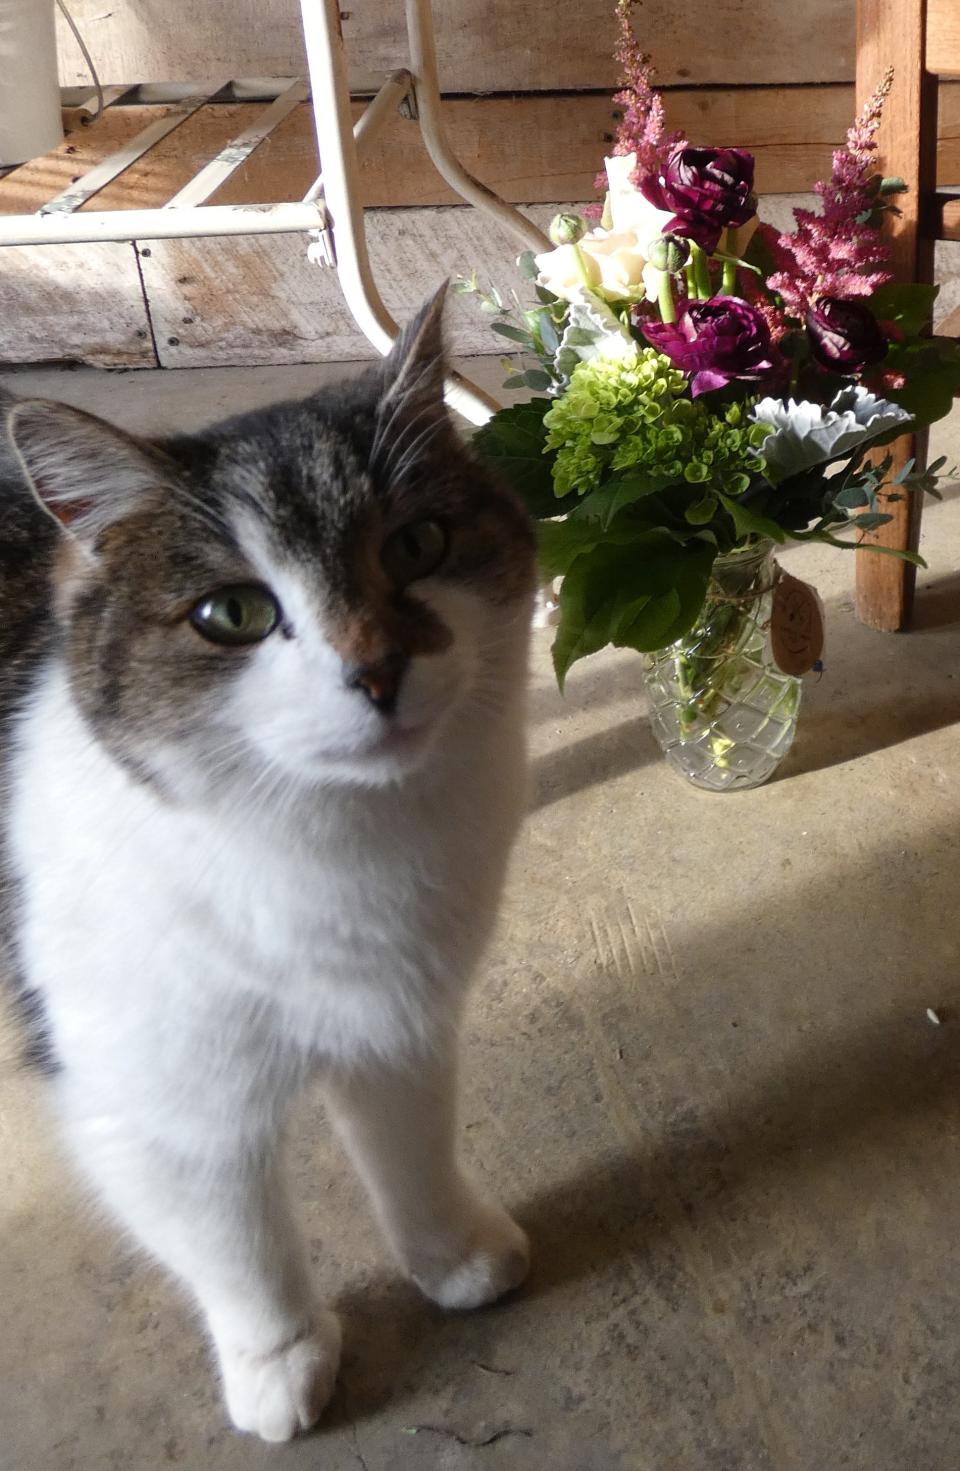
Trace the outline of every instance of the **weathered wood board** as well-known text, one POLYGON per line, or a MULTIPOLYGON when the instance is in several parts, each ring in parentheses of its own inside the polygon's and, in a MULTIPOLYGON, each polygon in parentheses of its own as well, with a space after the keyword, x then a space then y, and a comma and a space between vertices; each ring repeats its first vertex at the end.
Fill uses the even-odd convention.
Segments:
MULTIPOLYGON (((344 302, 335 271, 308 263, 303 236, 275 236, 253 240, 150 241, 141 243, 141 267, 150 303, 160 362, 166 367, 188 367, 219 363, 282 363, 373 358, 377 355, 355 325, 344 302)), ((373 210, 368 215, 368 238, 373 269, 387 307, 399 321, 406 320, 423 297, 444 279, 476 268, 482 280, 493 280, 506 290, 516 284, 516 240, 467 207, 406 210, 373 210)), ((448 322, 452 350, 459 354, 503 352, 474 298, 451 297, 448 322)), ((527 213, 543 227, 559 205, 533 206, 527 213)))
MULTIPOLYGON (((113 366, 153 364, 150 313, 156 328, 161 362, 168 366, 255 361, 270 363, 365 357, 371 352, 347 313, 334 276, 307 264, 303 236, 224 241, 140 242, 149 252, 138 261, 132 245, 8 248, 0 254, 0 362, 73 359, 113 366)), ((510 285, 515 247, 494 225, 471 210, 442 208, 455 200, 426 157, 415 124, 399 120, 379 141, 362 166, 372 254, 389 306, 402 317, 433 280, 472 268, 510 285)), ((542 206, 534 212, 545 223, 557 206, 550 201, 592 198, 593 177, 615 127, 615 111, 606 95, 449 98, 445 110, 454 146, 469 168, 510 200, 542 206)), ((823 172, 854 111, 851 86, 738 89, 683 88, 667 93, 669 124, 697 139, 739 143, 755 151, 761 194, 801 191, 823 172)), ((88 209, 160 206, 261 110, 258 105, 228 104, 204 107, 87 205, 88 209)), ((113 108, 94 126, 81 126, 79 113, 67 114, 68 135, 57 151, 0 179, 0 211, 32 211, 164 111, 157 108, 113 108)), ((299 107, 213 198, 218 203, 260 202, 301 196, 318 171, 310 109, 299 107)), ((939 175, 944 185, 960 181, 960 83, 941 88, 939 175)), ((460 352, 495 352, 497 344, 467 303, 458 303, 452 312, 455 345, 460 352)))
MULTIPOLYGON (((510 201, 529 202, 592 198, 594 177, 612 140, 617 114, 607 96, 584 94, 574 97, 546 95, 449 99, 444 109, 453 147, 469 169, 510 201)), ((684 88, 667 94, 668 125, 699 142, 735 143, 756 153, 758 190, 762 193, 802 192, 829 169, 831 151, 841 142, 855 110, 852 86, 733 90, 684 88)), ((92 210, 159 207, 262 111, 262 104, 218 104, 205 107, 181 124, 86 206, 92 210)), ((80 113, 66 114, 68 133, 58 150, 0 179, 0 212, 32 212, 168 108, 113 107, 94 126, 79 126, 80 113)), ((230 178, 211 202, 246 203, 301 198, 318 171, 311 109, 305 104, 294 111, 230 178)), ((368 207, 439 205, 457 201, 429 161, 416 124, 399 118, 376 142, 361 166, 363 198, 368 207)), ((960 83, 941 87, 939 177, 943 184, 960 183, 960 83)))
MULTIPOLYGON (((851 0, 812 0, 788 5, 782 0, 643 0, 636 13, 636 31, 654 57, 663 85, 807 83, 852 80, 854 72, 854 6, 851 0)), ((71 0, 71 8, 106 81, 205 80, 211 75, 254 76, 297 74, 305 67, 298 0, 147 0, 71 0)), ((610 88, 617 79, 611 53, 614 37, 613 0, 433 0, 441 85, 446 92, 499 92, 610 88)), ((343 0, 343 28, 355 84, 407 62, 403 0, 343 0)), ((76 44, 60 22, 60 50, 64 81, 73 84, 87 78, 76 44)))
POLYGON ((8 247, 0 252, 0 362, 8 364, 62 361, 78 361, 106 367, 155 367, 148 314, 133 245, 107 243, 58 246, 8 247))

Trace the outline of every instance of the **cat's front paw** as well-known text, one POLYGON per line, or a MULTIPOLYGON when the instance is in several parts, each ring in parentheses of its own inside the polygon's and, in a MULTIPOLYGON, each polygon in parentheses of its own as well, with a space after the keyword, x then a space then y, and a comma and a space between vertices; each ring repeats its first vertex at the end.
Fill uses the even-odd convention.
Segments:
POLYGON ((479 1202, 468 1228, 449 1244, 449 1250, 428 1262, 417 1263, 410 1274, 422 1292, 441 1307, 452 1309, 474 1309, 493 1302, 522 1283, 529 1269, 530 1251, 527 1235, 501 1206, 479 1202))
POLYGON ((332 1393, 339 1364, 341 1337, 339 1322, 333 1314, 321 1313, 315 1317, 312 1331, 271 1353, 262 1355, 233 1350, 221 1354, 221 1359, 227 1408, 235 1427, 271 1442, 286 1441, 317 1423, 332 1393))

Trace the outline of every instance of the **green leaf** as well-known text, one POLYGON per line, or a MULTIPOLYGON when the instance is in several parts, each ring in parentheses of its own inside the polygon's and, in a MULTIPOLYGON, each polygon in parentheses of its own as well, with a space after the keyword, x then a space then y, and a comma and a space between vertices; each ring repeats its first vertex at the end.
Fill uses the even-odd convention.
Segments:
POLYGON ((717 500, 713 494, 708 493, 685 509, 684 515, 688 523, 697 526, 706 525, 712 518, 717 508, 717 500))
POLYGON ((581 326, 575 326, 567 329, 565 336, 565 344, 570 347, 577 346, 589 346, 596 341, 599 334, 581 326))
POLYGON ((525 279, 531 280, 536 278, 539 273, 539 269, 536 263, 535 254, 532 250, 525 250, 517 259, 517 267, 520 275, 525 279))
POLYGON ((501 386, 506 389, 514 390, 526 387, 525 377, 521 374, 512 374, 504 379, 501 386))
POLYGON ((552 377, 546 372, 541 369, 527 369, 523 376, 526 386, 538 392, 548 389, 553 382, 552 377))
POLYGON ((554 492, 552 473, 553 456, 545 453, 547 432, 542 418, 553 401, 537 398, 499 410, 475 435, 472 440, 475 452, 511 485, 524 502, 529 512, 535 519, 558 516, 578 502, 576 493, 559 499, 554 492))
POLYGON ((884 366, 891 371, 902 373, 906 381, 903 389, 886 391, 886 396, 915 417, 917 427, 929 425, 946 416, 953 406, 955 396, 960 392, 960 343, 948 338, 920 338, 912 343, 892 345, 884 366))
POLYGON ((785 541, 785 533, 777 523, 748 508, 738 499, 717 491, 717 496, 724 508, 730 515, 733 520, 737 536, 742 538, 753 535, 769 538, 781 544, 785 541))
POLYGON ((889 283, 880 287, 869 300, 869 308, 880 321, 894 321, 908 336, 916 336, 932 319, 934 303, 939 292, 939 286, 913 283, 889 283))
POLYGON ((566 574, 578 558, 602 546, 615 548, 644 547, 651 528, 626 519, 615 527, 606 530, 598 520, 588 520, 577 518, 543 521, 537 527, 538 546, 540 565, 545 579, 552 579, 566 574))
POLYGON ((681 618, 682 606, 680 594, 675 588, 658 597, 649 599, 631 619, 622 620, 612 641, 616 646, 633 648, 640 652, 647 652, 673 641, 671 631, 681 618))
POLYGON ((583 499, 578 510, 578 515, 598 519, 605 528, 609 527, 616 516, 626 507, 648 496, 657 494, 673 482, 672 477, 666 475, 658 476, 637 472, 616 477, 583 499))
POLYGON ((608 538, 578 557, 563 580, 560 593, 560 621, 553 649, 554 664, 560 688, 573 662, 609 644, 648 651, 673 641, 693 624, 702 606, 716 548, 701 542, 678 543, 660 528, 635 534, 629 545, 614 545, 608 538))
POLYGON ((765 278, 777 271, 777 265, 772 252, 761 230, 757 229, 753 234, 744 253, 744 262, 759 270, 760 274, 765 278))
POLYGON ((531 347, 533 343, 532 335, 528 330, 522 329, 508 323, 498 322, 492 324, 491 330, 503 337, 531 347))

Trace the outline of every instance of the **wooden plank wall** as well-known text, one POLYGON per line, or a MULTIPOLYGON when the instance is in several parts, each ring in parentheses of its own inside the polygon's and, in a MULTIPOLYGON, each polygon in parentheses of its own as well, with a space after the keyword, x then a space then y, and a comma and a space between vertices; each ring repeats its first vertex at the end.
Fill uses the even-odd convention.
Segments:
MULTIPOLYGON (((675 0, 642 0, 636 11, 638 33, 655 56, 663 85, 744 85, 852 81, 854 74, 854 0, 675 0)), ((255 76, 297 74, 304 68, 298 0, 90 0, 68 0, 71 9, 106 80, 205 80, 213 73, 255 76)), ((443 90, 453 93, 609 90, 614 81, 612 0, 436 0, 433 6, 443 90)), ((406 62, 403 0, 343 0, 343 28, 356 84, 406 62)), ((61 25, 64 74, 71 82, 85 79, 76 47, 61 25)))
MULTIPOLYGON (((370 349, 349 320, 332 275, 308 264, 300 236, 262 240, 151 242, 122 246, 9 249, 0 265, 0 362, 62 357, 114 365, 300 361, 368 356, 370 349)), ((591 199, 593 177, 614 134, 613 0, 434 0, 441 77, 451 138, 466 166, 511 201, 530 205, 541 222, 562 202, 591 199)), ((666 95, 669 125, 700 141, 740 144, 756 152, 759 191, 782 195, 803 191, 823 173, 853 114, 854 0, 710 0, 642 0, 636 11, 638 32, 653 51, 666 95)), ((298 74, 305 69, 296 0, 68 0, 105 82, 170 80, 218 83, 230 77, 298 74)), ((364 164, 364 183, 372 256, 382 269, 385 300, 402 316, 441 274, 471 269, 509 285, 515 246, 483 218, 460 208, 430 165, 413 122, 398 122, 364 164)), ((98 197, 95 208, 160 205, 251 118, 256 108, 226 105, 204 108, 98 197)), ((30 210, 145 123, 141 109, 114 110, 92 129, 74 128, 59 151, 0 180, 0 211, 30 210)), ((309 108, 298 108, 214 199, 223 203, 299 197, 318 171, 309 108)), ((406 61, 402 0, 343 0, 343 25, 356 89, 376 87, 384 71, 406 61)), ((944 184, 960 181, 960 89, 959 84, 942 91, 940 174, 944 184)), ((462 301, 453 309, 454 346, 461 351, 498 350, 483 324, 462 301)), ((60 36, 63 82, 86 80, 82 59, 65 29, 60 36)), ((960 0, 930 0, 949 8, 960 0)))

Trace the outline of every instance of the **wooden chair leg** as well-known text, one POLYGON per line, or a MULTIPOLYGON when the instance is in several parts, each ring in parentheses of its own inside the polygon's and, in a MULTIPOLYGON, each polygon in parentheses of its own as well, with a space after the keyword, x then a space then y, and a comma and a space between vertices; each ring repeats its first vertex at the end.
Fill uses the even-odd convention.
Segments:
MULTIPOLYGON (((903 177, 908 191, 898 198, 900 213, 888 219, 892 269, 899 280, 927 282, 933 280, 933 241, 922 228, 923 199, 936 184, 937 78, 926 71, 926 0, 857 0, 857 98, 859 107, 869 97, 889 65, 896 67, 893 89, 887 100, 878 139, 878 166, 883 173, 903 177)), ((867 626, 886 631, 899 631, 909 624, 915 580, 915 567, 898 559, 869 551, 856 553, 856 603, 858 616, 867 626)), ((902 550, 917 550, 921 511, 919 495, 908 493, 879 507, 894 519, 865 539, 902 550)), ((913 456, 922 465, 927 441, 926 435, 906 436, 893 446, 894 472, 913 456)))
MULTIPOLYGON (((869 627, 886 632, 901 631, 910 625, 916 574, 916 566, 901 559, 864 549, 856 553, 856 609, 859 619, 869 627)), ((878 509, 894 518, 887 524, 864 537, 864 541, 901 550, 916 550, 919 543, 922 503, 921 495, 905 491, 899 499, 890 499, 882 492, 878 498, 878 509)), ((926 432, 920 435, 902 437, 890 448, 895 462, 890 473, 894 475, 912 457, 922 465, 926 451, 926 432)))

